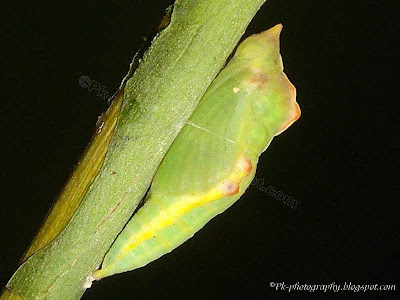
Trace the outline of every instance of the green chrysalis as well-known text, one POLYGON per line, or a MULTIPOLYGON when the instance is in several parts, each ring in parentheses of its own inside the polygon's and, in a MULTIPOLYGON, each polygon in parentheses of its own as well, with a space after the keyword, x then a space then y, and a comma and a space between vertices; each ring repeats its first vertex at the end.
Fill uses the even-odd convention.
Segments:
POLYGON ((283 72, 283 65, 279 50, 279 36, 283 25, 277 25, 271 29, 249 37, 239 45, 234 56, 213 82, 203 97, 195 111, 172 145, 157 172, 145 202, 117 238, 105 258, 101 268, 93 273, 93 278, 98 279, 141 267, 171 251, 189 239, 211 219, 224 211, 240 198, 254 178, 258 158, 274 137, 289 127, 300 115, 300 109, 296 101, 296 90, 283 72))

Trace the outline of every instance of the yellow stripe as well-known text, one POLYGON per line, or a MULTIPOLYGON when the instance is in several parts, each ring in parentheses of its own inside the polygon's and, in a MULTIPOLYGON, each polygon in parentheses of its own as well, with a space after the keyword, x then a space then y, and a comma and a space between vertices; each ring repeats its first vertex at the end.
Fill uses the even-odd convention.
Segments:
MULTIPOLYGON (((187 213, 193 209, 204 205, 210 202, 224 197, 229 195, 226 189, 226 184, 231 182, 238 185, 250 172, 252 168, 250 160, 242 156, 238 161, 233 171, 227 180, 226 180, 208 193, 202 196, 183 196, 166 210, 170 213, 167 214, 160 211, 157 216, 148 223, 143 225, 141 230, 130 238, 131 242, 126 245, 122 248, 121 253, 117 256, 117 260, 122 259, 128 252, 132 251, 135 247, 155 235, 157 231, 159 231, 174 223, 179 217, 187 213)), ((158 198, 151 198, 147 201, 151 201, 158 198)))
POLYGON ((151 201, 156 202, 161 209, 160 208, 160 212, 162 212, 171 216, 171 218, 174 218, 176 222, 178 222, 184 229, 188 234, 192 234, 195 232, 193 228, 188 223, 181 219, 179 215, 173 215, 170 211, 170 210, 164 202, 156 196, 153 195, 153 197, 151 197, 151 201))

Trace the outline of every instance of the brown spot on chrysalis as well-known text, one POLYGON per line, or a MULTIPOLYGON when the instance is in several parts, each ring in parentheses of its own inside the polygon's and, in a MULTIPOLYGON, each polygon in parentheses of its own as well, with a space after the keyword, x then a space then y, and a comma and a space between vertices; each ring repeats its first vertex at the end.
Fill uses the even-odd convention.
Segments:
POLYGON ((111 170, 110 175, 113 175, 117 173, 116 171, 112 171, 111 170))
POLYGON ((239 184, 233 181, 227 181, 222 184, 222 190, 225 195, 228 196, 234 195, 238 193, 239 191, 239 184))
POLYGON ((251 171, 253 167, 252 166, 250 159, 244 156, 242 156, 239 160, 237 164, 237 167, 246 174, 245 175, 245 176, 249 174, 251 171))
POLYGON ((266 76, 259 70, 257 68, 254 72, 252 77, 250 81, 251 82, 258 85, 259 86, 265 86, 267 81, 267 80, 266 76))
POLYGON ((254 90, 259 88, 263 88, 267 85, 267 81, 268 81, 267 77, 262 71, 255 67, 252 67, 251 69, 252 73, 251 77, 248 79, 247 83, 248 85, 246 89, 248 93, 254 90))

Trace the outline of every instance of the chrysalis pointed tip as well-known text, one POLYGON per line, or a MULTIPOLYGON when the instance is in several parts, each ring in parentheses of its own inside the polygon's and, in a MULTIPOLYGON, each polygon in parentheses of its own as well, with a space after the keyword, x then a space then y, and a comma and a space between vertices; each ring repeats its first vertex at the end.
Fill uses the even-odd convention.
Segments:
POLYGON ((282 31, 283 27, 284 26, 280 23, 273 27, 260 33, 260 35, 265 36, 271 36, 277 39, 279 39, 280 34, 282 31))
POLYGON ((245 57, 247 59, 252 59, 267 55, 267 51, 275 51, 275 49, 279 49, 279 37, 282 30, 283 26, 282 24, 278 24, 273 27, 260 33, 252 35, 243 41, 238 47, 236 51, 235 56, 245 57))
POLYGON ((270 29, 276 31, 279 35, 283 29, 283 25, 284 24, 280 23, 276 25, 272 28, 270 29))

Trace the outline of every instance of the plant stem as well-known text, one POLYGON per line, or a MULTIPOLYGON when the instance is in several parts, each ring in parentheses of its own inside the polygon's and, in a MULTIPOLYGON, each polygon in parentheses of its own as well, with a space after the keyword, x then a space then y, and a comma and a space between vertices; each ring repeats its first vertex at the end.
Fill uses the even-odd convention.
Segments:
POLYGON ((85 281, 100 264, 105 254, 116 237, 128 220, 146 192, 163 157, 213 79, 221 68, 239 40, 254 15, 265 0, 176 0, 169 26, 160 33, 144 56, 137 70, 127 82, 124 90, 121 112, 99 172, 91 181, 81 200, 55 237, 30 252, 35 252, 19 268, 7 284, 7 289, 0 299, 29 299, 80 299, 85 290, 85 281))

